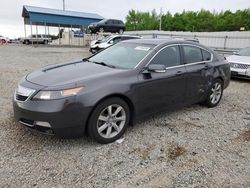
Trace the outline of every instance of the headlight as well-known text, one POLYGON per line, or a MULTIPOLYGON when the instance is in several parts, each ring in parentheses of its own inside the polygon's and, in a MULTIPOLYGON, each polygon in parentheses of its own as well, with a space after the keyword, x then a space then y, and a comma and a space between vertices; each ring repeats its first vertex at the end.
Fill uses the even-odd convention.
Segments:
POLYGON ((69 89, 58 91, 41 91, 36 94, 33 98, 35 100, 49 100, 58 99, 70 96, 77 95, 79 93, 80 93, 83 88, 84 87, 79 87, 77 88, 69 89))

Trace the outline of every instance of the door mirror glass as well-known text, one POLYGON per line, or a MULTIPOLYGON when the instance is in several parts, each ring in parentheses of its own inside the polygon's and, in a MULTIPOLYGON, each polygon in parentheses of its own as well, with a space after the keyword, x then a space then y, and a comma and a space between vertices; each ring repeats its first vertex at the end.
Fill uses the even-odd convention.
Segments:
POLYGON ((151 64, 149 65, 147 70, 150 72, 162 73, 166 72, 166 66, 161 64, 151 64))

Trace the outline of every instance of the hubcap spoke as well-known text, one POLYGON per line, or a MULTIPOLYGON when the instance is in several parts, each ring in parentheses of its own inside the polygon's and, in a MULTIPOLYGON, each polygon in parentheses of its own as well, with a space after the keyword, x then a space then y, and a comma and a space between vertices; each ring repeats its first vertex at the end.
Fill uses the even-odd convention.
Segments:
POLYGON ((101 115, 100 115, 98 119, 105 122, 108 120, 108 117, 101 115))
POLYGON ((98 132, 100 133, 104 131, 108 126, 106 122, 105 124, 104 124, 98 128, 98 132))
POLYGON ((112 115, 115 116, 122 110, 122 107, 120 105, 112 115))
POLYGON ((112 129, 112 127, 110 127, 112 126, 108 127, 106 134, 107 137, 111 137, 110 136, 112 129))
POLYGON ((112 105, 108 106, 108 115, 111 116, 112 116, 112 106, 110 106, 112 105))
POLYGON ((122 117, 117 117, 113 120, 116 121, 123 121, 127 118, 124 116, 120 116, 122 117))
POLYGON ((114 129, 118 132, 120 131, 119 128, 116 123, 113 123, 112 125, 114 129))

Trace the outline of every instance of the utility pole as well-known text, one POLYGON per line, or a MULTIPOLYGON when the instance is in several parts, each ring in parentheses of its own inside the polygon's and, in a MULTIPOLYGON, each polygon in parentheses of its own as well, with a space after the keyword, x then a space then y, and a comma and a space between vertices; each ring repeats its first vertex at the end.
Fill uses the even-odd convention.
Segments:
POLYGON ((65 11, 65 0, 63 0, 63 11, 65 11))
POLYGON ((162 28, 162 6, 160 9, 160 22, 159 29, 161 32, 162 28))

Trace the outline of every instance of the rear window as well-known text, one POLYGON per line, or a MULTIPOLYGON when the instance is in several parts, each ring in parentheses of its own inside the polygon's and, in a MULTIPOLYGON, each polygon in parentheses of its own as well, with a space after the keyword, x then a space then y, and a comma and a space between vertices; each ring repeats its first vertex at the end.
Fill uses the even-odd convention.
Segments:
POLYGON ((204 61, 203 60, 203 58, 202 53, 200 48, 192 46, 183 46, 184 58, 184 62, 187 64, 198 62, 204 61))

